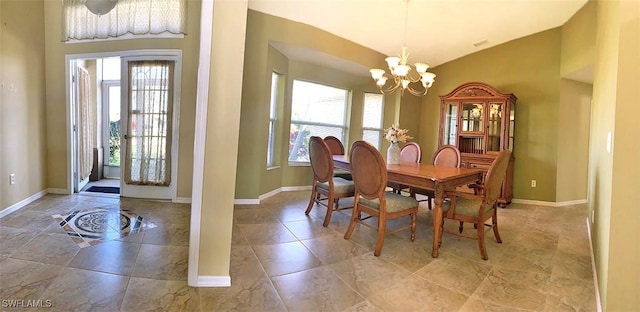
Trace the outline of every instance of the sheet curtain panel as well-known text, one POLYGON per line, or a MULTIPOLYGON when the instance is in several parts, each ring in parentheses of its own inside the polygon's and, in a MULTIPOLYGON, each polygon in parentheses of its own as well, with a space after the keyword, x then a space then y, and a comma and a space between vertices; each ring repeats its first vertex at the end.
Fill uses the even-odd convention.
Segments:
POLYGON ((128 61, 128 75, 129 83, 128 100, 127 151, 124 181, 128 184, 139 185, 168 186, 171 181, 171 152, 173 93, 173 76, 175 61, 128 61))
POLYGON ((84 4, 85 0, 63 0, 62 9, 62 37, 62 41, 76 40, 116 38, 128 34, 137 35, 180 34, 186 34, 188 0, 119 0, 117 4, 109 13, 99 16, 90 12, 84 4))
POLYGON ((79 125, 78 129, 79 143, 79 165, 80 181, 86 179, 90 176, 93 166, 93 150, 96 145, 96 109, 92 104, 91 81, 91 77, 87 70, 79 66, 77 67, 78 91, 78 102, 79 125))

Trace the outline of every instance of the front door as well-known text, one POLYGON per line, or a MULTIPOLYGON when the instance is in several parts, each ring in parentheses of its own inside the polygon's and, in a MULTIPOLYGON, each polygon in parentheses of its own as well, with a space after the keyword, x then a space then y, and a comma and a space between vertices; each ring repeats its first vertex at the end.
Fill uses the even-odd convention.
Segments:
POLYGON ((179 99, 176 95, 179 88, 178 78, 179 68, 179 59, 175 57, 124 57, 122 64, 122 122, 121 171, 121 196, 126 197, 164 199, 176 199, 176 189, 177 125, 176 113, 179 99))

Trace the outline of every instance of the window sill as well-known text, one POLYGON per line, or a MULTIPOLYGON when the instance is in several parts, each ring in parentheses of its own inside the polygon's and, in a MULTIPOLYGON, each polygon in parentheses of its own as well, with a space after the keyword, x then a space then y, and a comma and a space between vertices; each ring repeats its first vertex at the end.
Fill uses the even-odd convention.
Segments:
POLYGON ((279 169, 282 167, 278 166, 270 166, 272 167, 267 167, 267 171, 269 171, 279 169))
POLYGON ((288 162, 288 166, 293 167, 309 167, 310 165, 310 163, 308 162, 288 162))
POLYGON ((160 34, 155 34, 139 35, 127 34, 117 37, 102 38, 98 38, 90 39, 91 38, 83 39, 70 39, 64 43, 67 44, 88 43, 92 42, 113 41, 135 39, 182 39, 185 37, 184 34, 179 34, 164 33, 160 34))

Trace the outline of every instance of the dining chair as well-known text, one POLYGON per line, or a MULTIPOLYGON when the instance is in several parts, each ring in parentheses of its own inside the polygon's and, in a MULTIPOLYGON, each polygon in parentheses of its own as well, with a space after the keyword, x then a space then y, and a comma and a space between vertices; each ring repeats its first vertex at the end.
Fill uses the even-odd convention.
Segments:
POLYGON ((458 232, 445 231, 448 233, 464 237, 477 239, 482 260, 487 260, 488 258, 484 239, 485 227, 491 227, 497 242, 502 243, 498 230, 497 211, 497 200, 500 195, 502 183, 503 183, 511 154, 510 150, 503 150, 492 163, 485 177, 483 185, 478 194, 473 194, 465 192, 446 192, 446 196, 451 199, 443 204, 443 225, 445 219, 450 219, 459 221, 458 232), (472 223, 477 231, 476 235, 472 236, 463 234, 463 226, 465 222, 472 223), (492 218, 491 224, 485 224, 486 220, 492 218))
MULTIPOLYGON (((323 140, 327 145, 332 155, 345 155, 345 151, 343 143, 337 137, 333 136, 326 136, 323 140)), ((351 173, 345 170, 339 169, 334 169, 334 177, 339 177, 343 178, 347 180, 352 180, 351 173)))
POLYGON ((322 138, 315 136, 311 136, 309 143, 309 151, 310 161, 313 173, 313 179, 311 196, 305 215, 309 214, 313 207, 314 203, 326 206, 327 210, 323 224, 326 228, 330 222, 332 211, 337 210, 349 209, 353 207, 346 207, 340 208, 338 202, 339 198, 353 197, 355 188, 354 183, 339 177, 333 177, 334 165, 331 153, 328 146, 322 138), (325 195, 324 199, 319 195, 325 195), (326 200, 326 204, 322 201, 326 200))
MULTIPOLYGON (((407 142, 402 146, 400 154, 400 158, 402 162, 406 162, 419 163, 421 162, 421 149, 419 144, 415 142, 407 142)), ((388 182, 388 186, 392 188, 395 193, 400 194, 404 190, 408 188, 407 186, 403 185, 393 182, 388 182)))
POLYGON ((417 214, 419 202, 413 198, 386 191, 387 183, 387 174, 386 163, 379 151, 373 146, 365 141, 355 141, 352 146, 349 160, 355 188, 354 206, 350 223, 344 238, 349 239, 353 233, 356 223, 378 230, 374 256, 380 256, 384 240, 384 236, 407 228, 411 230, 411 241, 415 240, 417 214), (409 215, 411 224, 390 231, 386 231, 387 220, 409 215), (371 217, 378 217, 377 227, 364 221, 371 217), (363 213, 367 215, 363 218, 363 213))
MULTIPOLYGON (((432 158, 432 165, 437 166, 452 167, 459 168, 461 163, 461 155, 459 150, 456 146, 450 145, 444 145, 437 149, 432 158)), ((430 211, 432 208, 432 201, 435 197, 435 194, 433 190, 430 190, 418 188, 411 188, 410 190, 411 196, 415 198, 415 194, 419 194, 427 196, 428 208, 430 211)))

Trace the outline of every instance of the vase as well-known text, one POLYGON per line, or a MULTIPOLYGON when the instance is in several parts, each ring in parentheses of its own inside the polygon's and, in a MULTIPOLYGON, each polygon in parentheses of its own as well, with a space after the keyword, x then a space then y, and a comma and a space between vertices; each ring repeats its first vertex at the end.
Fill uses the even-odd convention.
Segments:
POLYGON ((401 151, 400 144, 399 142, 391 142, 391 143, 387 151, 387 163, 390 164, 400 164, 400 155, 401 151))

